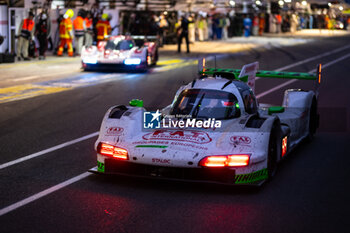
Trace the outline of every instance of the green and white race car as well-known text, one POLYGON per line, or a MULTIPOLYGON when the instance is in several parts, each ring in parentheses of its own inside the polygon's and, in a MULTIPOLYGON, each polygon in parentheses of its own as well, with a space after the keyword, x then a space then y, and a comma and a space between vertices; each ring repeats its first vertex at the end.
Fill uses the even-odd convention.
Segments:
POLYGON ((315 133, 318 126, 317 99, 317 91, 291 90, 286 90, 282 106, 268 106, 258 103, 254 93, 255 77, 261 77, 314 80, 318 83, 320 78, 320 66, 317 74, 289 72, 258 71, 258 63, 247 64, 241 69, 209 69, 203 66, 201 61, 199 77, 192 82, 179 88, 172 103, 168 106, 155 112, 148 112, 143 106, 143 102, 139 100, 130 101, 130 105, 119 105, 111 107, 105 114, 95 146, 97 153, 98 166, 90 171, 97 173, 114 174, 155 178, 207 182, 234 185, 239 184, 260 185, 275 175, 277 164, 284 158, 304 139, 311 139, 315 133))

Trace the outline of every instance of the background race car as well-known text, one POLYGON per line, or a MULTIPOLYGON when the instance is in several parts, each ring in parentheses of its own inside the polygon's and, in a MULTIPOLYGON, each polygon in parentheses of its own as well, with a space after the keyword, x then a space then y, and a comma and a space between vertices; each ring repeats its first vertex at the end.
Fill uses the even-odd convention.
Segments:
POLYGON ((260 185, 274 176, 276 172, 278 162, 285 158, 303 139, 312 139, 318 126, 317 101, 317 91, 286 90, 282 106, 275 106, 259 105, 254 94, 255 76, 264 77, 288 78, 320 81, 320 65, 319 76, 315 74, 288 72, 258 71, 258 63, 253 63, 244 66, 241 70, 227 69, 209 69, 201 66, 200 77, 188 84, 181 87, 177 92, 172 104, 157 112, 147 112, 141 100, 134 100, 130 102, 130 106, 120 105, 110 108, 105 115, 100 129, 100 133, 95 145, 97 153, 98 168, 90 170, 97 173, 114 174, 170 179, 220 183, 233 185, 237 184, 260 185))
POLYGON ((108 69, 137 70, 147 70, 151 66, 156 64, 158 60, 158 46, 156 41, 156 37, 148 36, 150 37, 140 36, 124 36, 120 35, 118 36, 113 36, 104 41, 100 41, 97 46, 85 47, 83 49, 81 57, 84 70, 88 70, 99 69, 101 70, 108 69))

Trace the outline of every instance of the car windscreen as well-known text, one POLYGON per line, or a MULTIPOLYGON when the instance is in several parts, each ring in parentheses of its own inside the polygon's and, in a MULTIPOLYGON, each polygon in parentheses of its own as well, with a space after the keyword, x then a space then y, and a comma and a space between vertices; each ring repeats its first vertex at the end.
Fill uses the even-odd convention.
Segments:
POLYGON ((133 41, 129 40, 109 40, 106 45, 105 48, 105 50, 129 50, 133 48, 134 46, 134 45, 133 41))
POLYGON ((238 106, 238 101, 235 95, 231 93, 223 91, 204 89, 189 89, 182 91, 178 97, 173 104, 172 109, 171 107, 170 115, 189 115, 195 118, 202 118, 206 119, 210 118, 221 119, 228 119, 236 117, 239 115, 236 111, 239 111, 238 106))

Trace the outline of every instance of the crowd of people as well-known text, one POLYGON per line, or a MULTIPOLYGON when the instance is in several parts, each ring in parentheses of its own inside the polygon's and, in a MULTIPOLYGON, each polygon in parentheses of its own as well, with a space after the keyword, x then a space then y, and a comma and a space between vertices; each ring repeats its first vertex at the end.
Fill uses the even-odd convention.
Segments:
MULTIPOLYGON (((287 12, 271 14, 264 13, 254 14, 232 14, 214 13, 210 15, 201 13, 192 13, 164 12, 160 13, 144 11, 122 11, 119 16, 119 24, 117 25, 120 34, 143 35, 157 35, 160 46, 164 44, 178 44, 178 52, 181 52, 181 44, 184 38, 187 46, 185 51, 189 52, 189 44, 196 41, 217 40, 224 40, 234 36, 261 36, 265 33, 278 33, 289 32, 293 33, 302 29, 346 29, 350 30, 350 17, 346 16, 341 16, 331 17, 327 14, 307 14, 303 13, 287 12)), ((33 40, 35 36, 39 44, 39 59, 45 59, 45 54, 49 44, 51 49, 57 49, 57 55, 62 57, 65 47, 67 47, 68 56, 80 55, 83 46, 91 46, 94 42, 98 42, 105 39, 112 31, 110 23, 111 15, 101 12, 97 12, 79 10, 77 16, 73 21, 74 14, 73 10, 69 9, 57 20, 59 25, 59 41, 56 45, 52 42, 51 35, 51 22, 46 11, 41 12, 36 18, 31 11, 27 18, 23 20, 19 28, 17 46, 17 56, 18 60, 29 60, 29 55, 33 56, 35 48, 33 40)))
POLYGON ((17 36, 17 49, 16 54, 18 60, 30 60, 30 57, 35 57, 35 38, 37 39, 39 46, 39 60, 45 59, 48 48, 49 46, 53 50, 57 50, 56 54, 61 57, 66 47, 67 51, 69 57, 80 56, 83 46, 91 46, 95 40, 98 42, 105 39, 110 34, 112 29, 109 22, 110 18, 110 14, 101 14, 97 19, 93 17, 92 13, 82 10, 79 11, 77 17, 75 17, 73 21, 74 11, 69 8, 65 13, 58 18, 58 33, 59 41, 57 45, 53 43, 51 35, 51 21, 46 11, 42 11, 34 20, 34 14, 29 12, 28 17, 22 20, 17 36))

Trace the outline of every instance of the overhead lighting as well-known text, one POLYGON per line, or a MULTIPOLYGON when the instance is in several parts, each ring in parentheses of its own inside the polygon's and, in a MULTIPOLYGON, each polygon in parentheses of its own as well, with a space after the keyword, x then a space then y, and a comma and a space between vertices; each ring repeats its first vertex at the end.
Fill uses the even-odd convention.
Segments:
POLYGON ((302 5, 305 6, 307 5, 307 1, 303 0, 305 1, 302 1, 302 5))
POLYGON ((289 3, 291 3, 292 0, 284 0, 284 2, 289 3))
POLYGON ((328 3, 329 8, 331 5, 332 7, 332 3, 328 3))
POLYGON ((339 9, 341 11, 344 9, 343 6, 340 6, 339 9))
POLYGON ((235 1, 231 0, 229 2, 229 3, 233 8, 235 5, 235 1))
POLYGON ((285 5, 284 4, 284 1, 280 0, 279 2, 278 0, 278 4, 281 6, 285 5))
POLYGON ((262 5, 261 1, 259 0, 258 0, 254 3, 256 3, 256 5, 262 5))

